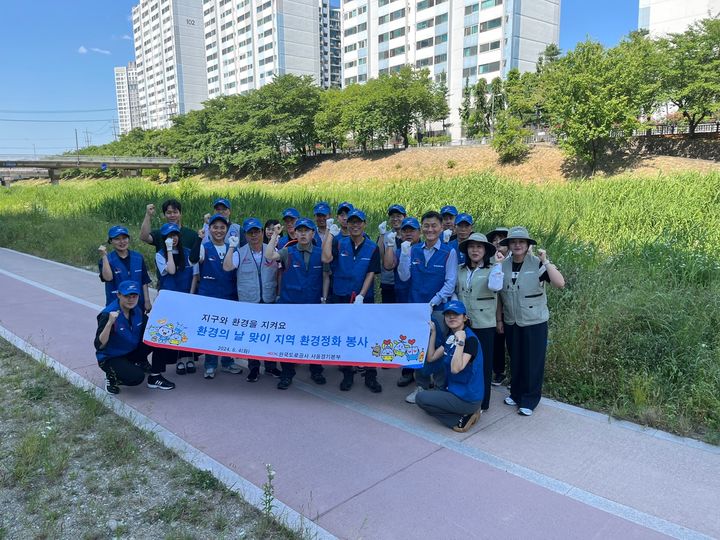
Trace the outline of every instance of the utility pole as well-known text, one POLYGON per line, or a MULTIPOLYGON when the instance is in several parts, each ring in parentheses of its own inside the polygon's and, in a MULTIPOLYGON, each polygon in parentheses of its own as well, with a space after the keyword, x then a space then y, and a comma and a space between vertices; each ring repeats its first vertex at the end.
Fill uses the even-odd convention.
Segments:
POLYGON ((79 169, 80 160, 79 159, 79 150, 78 137, 77 130, 75 127, 75 131, 76 149, 76 155, 77 165, 79 169))
POLYGON ((90 145, 90 135, 87 129, 85 129, 85 139, 86 147, 89 147, 90 145))

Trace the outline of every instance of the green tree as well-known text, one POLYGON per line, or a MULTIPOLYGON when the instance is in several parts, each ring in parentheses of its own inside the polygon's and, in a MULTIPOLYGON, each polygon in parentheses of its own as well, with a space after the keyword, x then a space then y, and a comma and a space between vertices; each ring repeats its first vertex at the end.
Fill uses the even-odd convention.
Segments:
POLYGON ((665 62, 661 74, 662 89, 665 97, 676 106, 688 123, 690 135, 694 135, 697 125, 720 109, 720 18, 700 20, 683 33, 671 34, 667 39, 661 39, 659 43, 665 62))
POLYGON ((539 56, 536 66, 536 72, 541 73, 544 69, 546 67, 550 65, 559 59, 561 55, 561 50, 557 44, 552 43, 547 45, 543 51, 539 56))
POLYGON ((631 133, 638 124, 637 118, 639 98, 633 94, 627 95, 630 87, 622 78, 627 77, 627 73, 616 65, 616 59, 599 43, 588 40, 578 44, 574 50, 545 68, 542 75, 543 90, 546 96, 545 105, 553 130, 557 135, 560 146, 569 154, 588 164, 594 173, 600 156, 605 150, 612 136, 619 140, 631 133))
POLYGON ((345 105, 345 95, 342 90, 336 88, 332 88, 324 91, 320 94, 320 107, 314 118, 315 130, 319 141, 327 147, 331 147, 334 155, 338 147, 342 146, 346 139, 347 129, 343 122, 343 109, 345 105))
POLYGON ((504 110, 496 115, 496 124, 494 136, 492 142, 492 146, 498 154, 500 163, 518 162, 525 158, 529 152, 530 148, 523 140, 531 134, 528 130, 523 128, 522 120, 514 116, 508 110, 504 110))

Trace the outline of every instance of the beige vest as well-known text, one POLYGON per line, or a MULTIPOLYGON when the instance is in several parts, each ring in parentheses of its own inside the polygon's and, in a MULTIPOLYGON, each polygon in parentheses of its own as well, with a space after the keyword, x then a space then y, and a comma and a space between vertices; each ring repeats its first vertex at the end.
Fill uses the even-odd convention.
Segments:
POLYGON ((503 306, 504 320, 506 324, 516 324, 523 327, 541 323, 549 320, 549 314, 544 284, 539 279, 542 271, 539 258, 527 253, 515 283, 512 283, 512 256, 508 257, 502 264, 504 279, 503 288, 500 292, 503 306))
POLYGON ((464 264, 459 267, 456 289, 457 298, 465 305, 470 322, 471 328, 478 329, 496 327, 496 316, 497 294, 487 288, 488 278, 491 268, 477 268, 473 274, 468 287, 467 280, 468 274, 472 271, 464 264))

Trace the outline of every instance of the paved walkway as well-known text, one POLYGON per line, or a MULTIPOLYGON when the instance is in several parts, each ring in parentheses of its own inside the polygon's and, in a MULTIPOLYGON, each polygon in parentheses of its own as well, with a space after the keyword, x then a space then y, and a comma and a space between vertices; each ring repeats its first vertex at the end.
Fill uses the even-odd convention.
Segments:
MULTIPOLYGON (((215 466, 215 470, 252 490, 266 481, 265 463, 274 465, 277 499, 288 506, 286 516, 306 516, 318 537, 386 539, 413 538, 715 538, 720 537, 720 448, 649 429, 546 399, 531 419, 519 416, 502 402, 507 390, 494 388, 490 409, 471 432, 461 435, 443 427, 403 399, 408 390, 395 387, 396 371, 384 370, 378 374, 385 390, 377 396, 358 383, 350 392, 339 392, 340 373, 330 366, 326 371, 330 383, 322 387, 311 383, 306 369, 301 368, 290 391, 275 390, 276 381, 267 375, 252 385, 244 377, 220 373, 215 380, 204 380, 200 373, 182 377, 168 375, 178 386, 171 393, 126 386, 111 402, 159 424, 166 435, 215 466)), ((93 340, 96 316, 105 296, 96 274, 0 248, 0 334, 35 348, 65 367, 68 375, 101 386, 104 379, 94 360, 93 340)))

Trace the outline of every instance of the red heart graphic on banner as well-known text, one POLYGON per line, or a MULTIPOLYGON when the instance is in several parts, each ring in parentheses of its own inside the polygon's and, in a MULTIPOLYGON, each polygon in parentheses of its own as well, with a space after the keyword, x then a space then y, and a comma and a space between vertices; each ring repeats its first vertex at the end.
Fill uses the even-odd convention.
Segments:
POLYGON ((415 339, 411 339, 407 341, 409 342, 408 343, 411 345, 413 345, 416 341, 415 339))
POLYGON ((403 341, 407 338, 406 337, 405 335, 401 335, 399 336, 401 341, 403 341))

